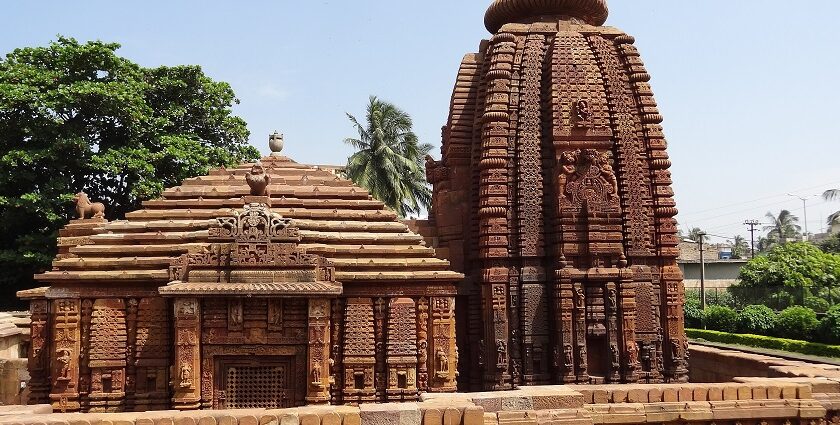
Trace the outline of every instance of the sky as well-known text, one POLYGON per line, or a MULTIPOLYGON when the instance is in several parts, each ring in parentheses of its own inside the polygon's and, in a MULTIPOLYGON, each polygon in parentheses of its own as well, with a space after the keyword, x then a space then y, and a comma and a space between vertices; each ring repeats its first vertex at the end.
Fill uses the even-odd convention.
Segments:
MULTIPOLYGON (((252 144, 267 154, 268 135, 275 130, 285 133, 285 154, 304 164, 343 164, 352 151, 342 140, 355 134, 344 113, 362 116, 370 94, 395 103, 411 115, 420 140, 439 146, 458 66, 463 55, 477 50, 480 40, 489 37, 482 20, 489 0, 386 1, 382 0, 242 0, 145 0, 141 2, 91 0, 83 1, 5 1, 0 32, 0 55, 22 46, 46 45, 59 34, 84 41, 95 39, 123 44, 120 54, 144 66, 199 64, 212 79, 230 82, 241 102, 234 111, 248 122, 252 144)), ((840 188, 840 137, 837 131, 840 90, 840 32, 835 30, 840 0, 701 0, 609 0, 610 17, 607 23, 635 36, 665 122, 681 228, 702 227, 719 243, 735 235, 747 235, 744 219, 766 220, 765 213, 788 209, 803 219, 803 201, 787 195, 814 196, 807 201, 808 230, 815 234, 824 228, 827 215, 840 209, 840 202, 828 203, 815 196, 830 188, 840 188)))

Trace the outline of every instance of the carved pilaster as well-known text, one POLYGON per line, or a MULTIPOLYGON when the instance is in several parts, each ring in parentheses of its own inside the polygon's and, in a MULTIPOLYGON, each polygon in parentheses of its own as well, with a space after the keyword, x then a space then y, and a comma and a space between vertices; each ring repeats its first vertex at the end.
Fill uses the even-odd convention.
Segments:
POLYGON ((382 298, 377 298, 374 304, 374 330, 375 352, 374 384, 376 391, 376 401, 385 401, 385 391, 387 387, 386 372, 386 348, 385 344, 386 334, 386 326, 387 300, 382 298))
POLYGON ((49 380, 50 372, 50 366, 49 362, 51 349, 49 344, 51 332, 49 302, 45 299, 32 299, 30 303, 31 320, 30 325, 30 333, 31 339, 28 356, 28 368, 30 373, 29 390, 30 390, 28 404, 43 404, 48 403, 51 385, 49 380))
POLYGON ((50 395, 50 401, 55 411, 64 412, 74 412, 80 410, 79 395, 80 322, 80 299, 58 299, 53 301, 52 358, 51 371, 52 389, 50 395))
POLYGON ((432 354, 431 359, 432 381, 433 385, 430 390, 434 392, 451 392, 457 389, 456 381, 459 352, 455 339, 455 297, 435 297, 431 299, 432 309, 432 338, 430 350, 432 354))
POLYGON ((576 379, 578 383, 588 383, 589 379, 588 370, 588 357, 586 335, 586 295, 584 287, 581 283, 577 282, 573 284, 574 314, 574 332, 575 338, 574 355, 576 363, 576 379))
POLYGON ((173 301, 175 322, 175 363, 174 367, 172 407, 179 410, 192 410, 200 408, 202 396, 201 391, 200 335, 201 331, 201 306, 198 298, 178 298, 173 301))
POLYGON ((306 400, 308 404, 328 404, 330 399, 329 386, 330 321, 331 307, 329 299, 314 298, 309 300, 308 315, 308 324, 309 346, 307 376, 307 393, 306 400))
POLYGON ((555 288, 555 313, 557 340, 553 355, 555 368, 558 377, 557 384, 570 384, 576 381, 574 355, 576 340, 574 331, 575 327, 575 307, 574 288, 571 277, 570 271, 564 258, 562 256, 556 273, 557 281, 555 288))
POLYGON ((510 389, 512 385, 509 371, 510 361, 510 347, 508 317, 508 270, 510 266, 510 209, 509 200, 511 180, 509 174, 509 143, 511 135, 510 120, 510 89, 516 42, 515 35, 501 32, 493 37, 490 55, 490 69, 487 74, 486 87, 487 91, 480 150, 479 175, 479 246, 480 256, 483 260, 483 286, 482 290, 484 317, 493 319, 485 322, 486 353, 488 361, 484 371, 484 387, 497 390, 510 389))
POLYGON ((342 335, 344 332, 345 319, 344 321, 344 299, 339 298, 332 301, 331 306, 331 325, 329 370, 330 394, 330 404, 337 405, 342 403, 342 389, 344 380, 343 365, 343 357, 341 347, 342 335))
POLYGON ((417 386, 416 306, 414 300, 407 298, 400 298, 391 300, 389 307, 387 341, 387 378, 386 401, 410 401, 419 399, 419 392, 417 386))
POLYGON ((432 375, 435 376, 435 370, 434 355, 430 359, 429 352, 434 352, 430 347, 428 334, 430 318, 430 308, 428 298, 420 298, 417 303, 417 330, 418 374, 418 388, 422 391, 433 391, 434 384, 429 380, 429 370, 432 370, 432 375))
POLYGON ((127 349, 127 336, 125 310, 125 302, 121 299, 97 299, 93 303, 90 315, 90 347, 88 351, 88 365, 91 375, 89 401, 89 412, 118 412, 123 410, 126 391, 125 388, 127 349))
POLYGON ((125 390, 126 395, 125 402, 126 410, 130 411, 134 410, 137 386, 136 379, 136 346, 137 320, 139 301, 135 298, 131 298, 127 300, 126 315, 126 330, 127 334, 126 353, 126 363, 125 390))
POLYGON ((376 368, 376 348, 374 322, 374 308, 373 301, 369 298, 352 298, 346 300, 344 332, 341 346, 344 383, 342 398, 344 403, 356 404, 375 401, 376 395, 374 368, 376 368))

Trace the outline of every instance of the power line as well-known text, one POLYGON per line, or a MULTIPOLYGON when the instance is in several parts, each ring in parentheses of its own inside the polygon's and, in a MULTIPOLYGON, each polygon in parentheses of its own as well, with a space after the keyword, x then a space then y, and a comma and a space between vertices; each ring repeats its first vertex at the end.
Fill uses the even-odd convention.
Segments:
POLYGON ((804 188, 796 189, 786 192, 754 199, 752 200, 731 204, 724 206, 710 208, 703 210, 692 211, 692 212, 685 215, 690 216, 707 212, 730 208, 734 206, 746 205, 755 202, 786 196, 786 193, 808 191, 820 188, 824 188, 829 186, 840 185, 840 181, 837 182, 832 182, 804 188))

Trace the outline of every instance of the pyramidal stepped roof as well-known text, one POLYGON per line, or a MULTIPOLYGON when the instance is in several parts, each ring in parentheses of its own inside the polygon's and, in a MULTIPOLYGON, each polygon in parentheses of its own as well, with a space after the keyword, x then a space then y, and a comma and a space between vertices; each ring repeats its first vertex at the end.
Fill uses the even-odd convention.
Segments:
MULTIPOLYGON (((296 163, 288 158, 276 154, 262 159, 262 165, 270 178, 271 211, 287 219, 299 231, 300 239, 298 246, 307 253, 322 256, 335 266, 335 280, 346 284, 354 282, 454 281, 464 278, 461 274, 449 271, 449 262, 436 258, 434 250, 426 246, 422 237, 412 232, 382 202, 372 199, 368 192, 326 170, 296 163)), ((165 190, 161 199, 143 202, 143 209, 127 214, 126 220, 92 223, 88 220, 72 222, 62 231, 59 241, 60 254, 53 263, 53 269, 35 278, 47 283, 87 283, 152 282, 164 285, 170 280, 169 268, 173 260, 184 254, 200 252, 210 243, 210 227, 219 217, 227 217, 244 208, 244 198, 251 192, 245 177, 254 164, 243 164, 234 169, 215 169, 209 175, 188 179, 180 186, 165 190)))
POLYGON ((536 20, 542 17, 555 16, 565 16, 579 19, 588 24, 596 26, 604 25, 608 16, 608 8, 606 0, 495 0, 488 9, 485 15, 485 27, 492 33, 496 33, 505 23, 521 23, 536 20))

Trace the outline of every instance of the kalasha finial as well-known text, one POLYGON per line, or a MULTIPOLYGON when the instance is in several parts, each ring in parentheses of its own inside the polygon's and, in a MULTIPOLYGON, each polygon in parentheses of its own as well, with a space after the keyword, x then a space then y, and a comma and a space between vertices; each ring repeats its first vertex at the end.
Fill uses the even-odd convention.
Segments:
POLYGON ((269 136, 269 147, 271 151, 271 156, 281 156, 281 152, 284 146, 284 135, 276 131, 269 136))
POLYGON ((493 34, 497 33, 503 25, 508 23, 527 22, 533 18, 551 16, 566 16, 579 19, 588 24, 596 26, 604 25, 608 16, 607 0, 494 0, 485 14, 485 26, 493 34))
POLYGON ((245 175, 246 181, 250 188, 250 195, 255 196, 268 196, 267 188, 270 182, 270 178, 268 174, 266 174, 265 170, 260 162, 256 162, 253 166, 251 170, 245 175))

